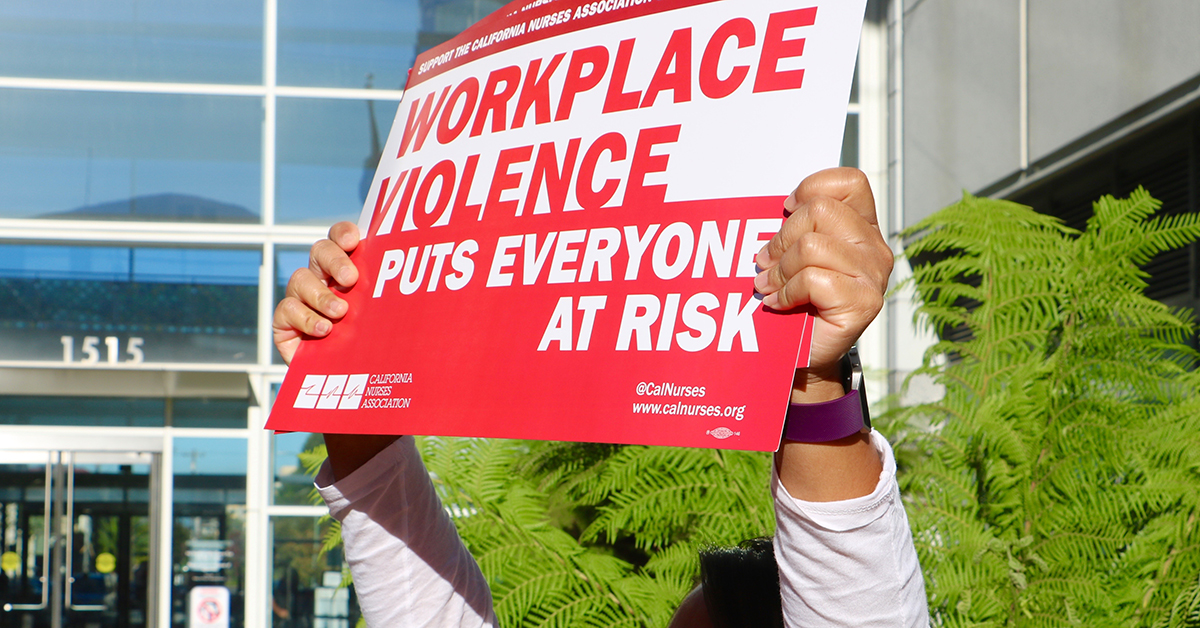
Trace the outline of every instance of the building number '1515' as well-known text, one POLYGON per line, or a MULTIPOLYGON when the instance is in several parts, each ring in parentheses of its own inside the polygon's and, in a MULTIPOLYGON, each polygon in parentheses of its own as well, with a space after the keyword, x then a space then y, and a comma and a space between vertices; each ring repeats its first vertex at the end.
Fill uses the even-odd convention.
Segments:
MULTIPOLYGON (((142 363, 144 359, 143 348, 144 338, 136 337, 129 338, 125 350, 126 359, 121 360, 120 341, 117 336, 106 336, 103 341, 106 353, 107 363, 114 364, 121 362, 133 364, 142 363)), ((96 336, 85 336, 81 348, 82 356, 78 363, 89 364, 95 364, 100 362, 101 356, 100 338, 96 336)), ((75 338, 71 336, 62 336, 60 340, 63 347, 63 361, 67 363, 75 362, 74 354, 75 338)))

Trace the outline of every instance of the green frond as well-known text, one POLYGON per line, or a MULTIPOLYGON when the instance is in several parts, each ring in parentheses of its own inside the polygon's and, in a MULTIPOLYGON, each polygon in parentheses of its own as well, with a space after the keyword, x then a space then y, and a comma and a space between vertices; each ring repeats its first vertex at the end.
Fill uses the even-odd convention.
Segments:
POLYGON ((927 417, 934 430, 918 434, 917 447, 927 455, 915 459, 902 481, 934 615, 940 625, 1039 626, 1159 626, 1173 609, 1187 608, 1188 579, 1200 572, 1200 534, 1194 515, 1200 507, 1200 382, 1195 351, 1186 345, 1196 332, 1190 313, 1174 311, 1144 296, 1147 274, 1140 268, 1156 254, 1200 239, 1200 216, 1153 217, 1161 205, 1141 189, 1127 199, 1101 198, 1085 232, 1075 232, 1018 204, 969 197, 919 223, 905 235, 916 238, 905 251, 914 264, 913 287, 921 302, 916 317, 935 330, 967 329, 967 341, 940 341, 926 354, 922 371, 946 387, 944 399, 910 411, 927 417))
POLYGON ((311 449, 298 454, 298 459, 308 475, 315 476, 328 456, 325 444, 320 444, 311 449))
POLYGON ((339 548, 342 544, 341 522, 328 517, 326 517, 330 524, 324 535, 321 550, 321 554, 325 554, 332 550, 339 548))

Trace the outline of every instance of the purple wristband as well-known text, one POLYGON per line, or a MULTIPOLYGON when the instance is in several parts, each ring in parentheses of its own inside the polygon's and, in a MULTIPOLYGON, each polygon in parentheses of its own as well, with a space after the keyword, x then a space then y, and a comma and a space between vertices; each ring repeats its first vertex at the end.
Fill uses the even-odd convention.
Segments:
POLYGON ((869 418, 864 417, 861 390, 855 389, 838 399, 814 404, 790 404, 783 433, 783 439, 793 441, 809 443, 819 443, 833 441, 858 433, 865 427, 870 428, 869 418))

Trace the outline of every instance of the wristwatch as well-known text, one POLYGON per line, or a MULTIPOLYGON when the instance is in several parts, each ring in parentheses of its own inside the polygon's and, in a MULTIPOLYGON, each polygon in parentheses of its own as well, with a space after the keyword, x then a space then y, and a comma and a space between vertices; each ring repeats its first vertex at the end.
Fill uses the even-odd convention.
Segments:
POLYGON ((790 403, 783 433, 783 439, 808 443, 828 442, 847 437, 871 426, 868 403, 866 398, 862 368, 856 347, 852 347, 841 361, 841 373, 845 395, 839 399, 813 404, 790 403))

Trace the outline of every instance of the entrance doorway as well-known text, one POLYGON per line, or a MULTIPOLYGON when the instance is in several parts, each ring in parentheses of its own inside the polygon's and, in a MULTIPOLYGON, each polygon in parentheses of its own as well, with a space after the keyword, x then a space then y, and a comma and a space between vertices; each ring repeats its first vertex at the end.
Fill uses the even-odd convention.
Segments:
POLYGON ((156 625, 159 577, 157 555, 161 506, 157 495, 162 472, 161 439, 118 438, 97 436, 65 438, 60 434, 48 448, 45 438, 7 438, 0 445, 0 628, 142 628, 156 625))

